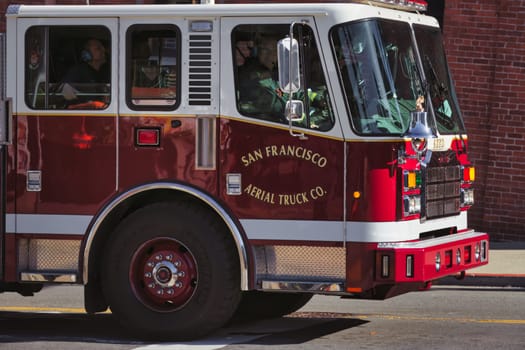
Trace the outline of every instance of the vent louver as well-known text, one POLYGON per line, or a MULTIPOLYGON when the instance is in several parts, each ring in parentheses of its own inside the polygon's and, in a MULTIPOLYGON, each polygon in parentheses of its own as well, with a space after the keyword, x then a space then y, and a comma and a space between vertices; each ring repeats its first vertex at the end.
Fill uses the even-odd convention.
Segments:
POLYGON ((212 35, 189 35, 189 71, 188 104, 196 106, 207 106, 211 105, 211 100, 212 88, 211 84, 212 68, 212 35))

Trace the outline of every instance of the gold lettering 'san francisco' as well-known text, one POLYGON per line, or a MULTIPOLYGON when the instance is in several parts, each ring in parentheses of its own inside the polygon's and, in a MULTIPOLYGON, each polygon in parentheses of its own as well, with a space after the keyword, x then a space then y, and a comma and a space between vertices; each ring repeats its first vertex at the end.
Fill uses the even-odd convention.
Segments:
POLYGON ((263 159, 263 154, 261 149, 257 149, 241 157, 241 160, 244 166, 246 167, 259 160, 263 159))

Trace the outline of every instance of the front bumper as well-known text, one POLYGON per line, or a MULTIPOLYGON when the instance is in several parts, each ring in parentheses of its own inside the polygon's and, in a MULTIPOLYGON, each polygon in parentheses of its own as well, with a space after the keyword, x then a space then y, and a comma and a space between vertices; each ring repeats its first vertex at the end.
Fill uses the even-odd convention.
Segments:
POLYGON ((488 264, 489 246, 488 234, 470 230, 464 232, 420 241, 410 242, 378 243, 375 256, 375 284, 420 283, 426 283, 450 275, 459 273, 469 269, 488 264))

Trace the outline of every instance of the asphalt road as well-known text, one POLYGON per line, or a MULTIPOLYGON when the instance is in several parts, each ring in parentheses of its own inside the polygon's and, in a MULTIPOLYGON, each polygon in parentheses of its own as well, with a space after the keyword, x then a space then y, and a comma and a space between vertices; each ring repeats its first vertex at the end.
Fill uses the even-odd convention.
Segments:
POLYGON ((95 349, 178 350, 248 349, 253 350, 276 346, 280 349, 505 349, 523 349, 525 345, 525 288, 503 285, 498 287, 456 286, 435 286, 428 292, 411 293, 383 301, 343 300, 336 297, 317 296, 300 311, 284 318, 231 324, 206 338, 191 342, 157 343, 141 341, 121 328, 110 314, 88 315, 83 313, 82 288, 78 286, 63 286, 46 288, 34 297, 22 297, 12 293, 0 294, 0 349, 95 349))

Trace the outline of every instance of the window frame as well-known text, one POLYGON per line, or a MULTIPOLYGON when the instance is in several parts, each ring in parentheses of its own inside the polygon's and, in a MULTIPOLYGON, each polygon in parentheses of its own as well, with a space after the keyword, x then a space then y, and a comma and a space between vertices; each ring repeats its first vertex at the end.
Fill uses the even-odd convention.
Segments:
MULTIPOLYGON (((277 25, 281 25, 287 29, 280 38, 284 38, 290 25, 288 22, 279 23, 253 22, 240 22, 233 26, 229 36, 231 44, 232 56, 233 80, 233 85, 236 92, 234 104, 237 112, 242 116, 261 121, 268 121, 286 125, 288 124, 283 109, 283 120, 277 120, 269 115, 267 119, 265 113, 260 114, 256 112, 248 113, 240 109, 241 101, 238 92, 242 84, 240 84, 238 71, 236 61, 236 40, 241 32, 248 32, 247 28, 275 27, 277 25)), ((313 48, 318 56, 316 58, 320 68, 319 72, 322 76, 324 84, 326 96, 326 108, 328 115, 326 120, 330 125, 326 128, 318 128, 312 127, 313 123, 309 126, 294 123, 294 128, 299 128, 314 131, 325 132, 329 132, 334 129, 335 125, 337 124, 335 112, 328 84, 328 76, 324 69, 320 44, 316 35, 315 28, 306 24, 309 30, 315 46, 313 48)), ((302 86, 303 96, 305 90, 314 86, 302 86)), ((308 103, 311 112, 315 107, 308 103)), ((300 55, 304 55, 303 51, 300 55)))
MULTIPOLYGON (((62 24, 55 24, 44 22, 32 25, 28 25, 24 30, 23 35, 23 43, 22 47, 24 60, 24 66, 22 74, 23 78, 23 89, 22 89, 24 105, 32 111, 66 111, 79 110, 70 108, 66 104, 60 108, 49 108, 49 96, 52 91, 48 88, 50 84, 57 84, 57 92, 67 73, 67 68, 63 71, 60 77, 54 77, 56 81, 50 82, 51 78, 50 65, 59 63, 53 63, 51 58, 58 61, 57 57, 57 53, 51 51, 57 49, 51 43, 55 40, 52 33, 61 30, 65 32, 72 29, 80 33, 93 32, 86 28, 97 28, 92 31, 99 33, 103 33, 104 37, 83 34, 77 37, 77 42, 83 42, 93 37, 102 41, 105 43, 106 52, 111 52, 111 48, 113 44, 113 37, 111 27, 101 23, 97 23, 93 24, 89 23, 75 24, 68 23, 62 24), (45 85, 44 92, 44 105, 40 107, 28 102, 29 69, 31 57, 30 51, 32 46, 28 42, 31 31, 39 28, 42 29, 44 38, 41 59, 44 65, 44 71, 37 74, 44 74, 45 78, 43 81, 45 85)), ((95 108, 82 108, 81 110, 91 111, 98 110, 107 110, 115 97, 112 82, 113 71, 112 64, 113 59, 110 54, 107 54, 107 63, 109 71, 108 93, 109 99, 105 104, 104 108, 99 109, 95 108)), ((76 52, 78 48, 78 44, 72 50, 75 52, 71 56, 75 58, 74 62, 67 67, 69 69, 80 62, 79 56, 80 52, 76 52)), ((36 85, 33 88, 33 94, 38 89, 36 85)), ((34 83, 38 84, 38 80, 34 83)))
MULTIPOLYGON (((182 37, 180 28, 177 25, 169 23, 137 23, 126 28, 125 39, 125 99, 127 107, 131 110, 138 111, 150 110, 171 111, 175 110, 180 107, 181 101, 181 43, 182 37), (176 67, 175 72, 176 76, 175 95, 175 103, 167 105, 151 104, 143 104, 139 105, 134 103, 131 93, 132 89, 133 73, 133 50, 134 44, 132 38, 134 33, 141 32, 171 31, 175 34, 176 44, 176 67)), ((153 101, 162 101, 162 99, 150 99, 153 101)))

